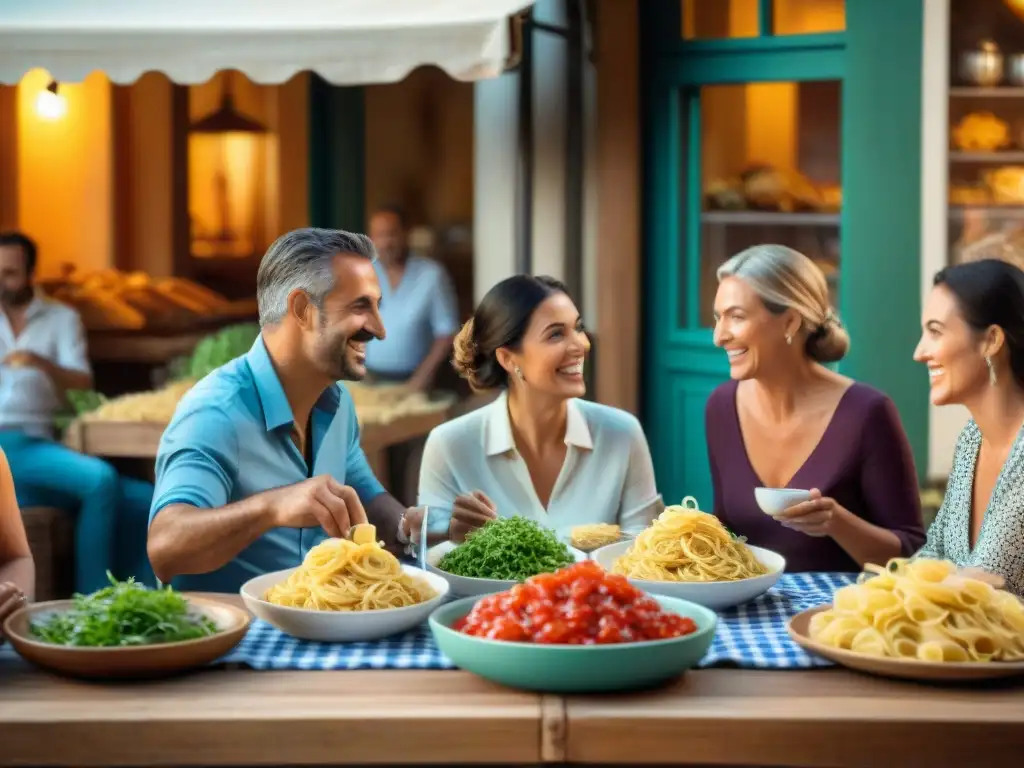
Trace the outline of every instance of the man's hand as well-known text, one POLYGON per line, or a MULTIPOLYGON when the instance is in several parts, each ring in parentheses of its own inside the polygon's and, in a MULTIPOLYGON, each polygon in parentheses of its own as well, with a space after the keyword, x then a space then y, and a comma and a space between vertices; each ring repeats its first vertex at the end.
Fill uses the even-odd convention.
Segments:
POLYGON ((367 522, 366 513, 355 491, 350 487, 342 485, 329 475, 322 475, 273 491, 270 501, 276 527, 300 528, 321 526, 329 536, 339 538, 347 536, 351 526, 367 522))
POLYGON ((26 603, 26 598, 14 583, 8 582, 0 583, 0 640, 3 640, 3 624, 9 615, 26 603))
POLYGON ((3 360, 3 364, 13 367, 31 367, 36 368, 45 372, 49 370, 50 362, 44 358, 28 350, 14 350, 7 355, 3 360))

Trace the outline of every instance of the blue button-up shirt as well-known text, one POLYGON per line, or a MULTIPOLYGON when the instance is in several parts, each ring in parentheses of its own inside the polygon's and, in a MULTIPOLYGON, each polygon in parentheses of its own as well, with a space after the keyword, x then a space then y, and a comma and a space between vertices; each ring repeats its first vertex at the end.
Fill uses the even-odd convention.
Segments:
POLYGON ((402 278, 397 286, 392 287, 384 265, 378 261, 374 262, 381 288, 381 300, 380 313, 387 337, 367 344, 366 365, 371 372, 399 377, 410 377, 426 357, 435 339, 456 334, 459 327, 458 308, 454 290, 449 277, 442 265, 430 259, 414 256, 408 259, 402 278))
MULTIPOLYGON (((209 374, 184 396, 161 439, 156 460, 156 486, 149 521, 170 504, 184 504, 211 510, 271 489, 293 484, 319 474, 329 474, 356 491, 364 506, 385 490, 374 476, 359 443, 359 430, 353 400, 345 388, 337 384, 324 392, 312 411, 312 473, 291 437, 293 415, 261 335, 249 352, 209 374)), ((173 584, 180 589, 233 592, 251 577, 298 565, 310 548, 328 536, 321 527, 304 529, 277 528, 266 533, 241 552, 231 563, 212 573, 177 578, 173 584)))

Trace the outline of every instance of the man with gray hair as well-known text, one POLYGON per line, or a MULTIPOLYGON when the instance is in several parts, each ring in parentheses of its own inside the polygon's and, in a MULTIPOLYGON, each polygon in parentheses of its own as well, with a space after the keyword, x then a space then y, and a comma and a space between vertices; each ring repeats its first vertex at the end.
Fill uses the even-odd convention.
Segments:
POLYGON ((369 521, 377 526, 380 536, 393 550, 408 542, 408 526, 403 517, 405 510, 376 480, 359 443, 359 430, 353 400, 338 380, 358 380, 364 377, 367 341, 385 338, 379 310, 381 291, 374 267, 375 248, 367 237, 338 230, 307 228, 288 232, 271 245, 258 268, 257 289, 261 334, 249 352, 204 377, 182 400, 162 438, 156 461, 156 488, 150 515, 148 553, 157 577, 182 589, 231 592, 255 575, 298 565, 312 546, 329 536, 345 536, 352 525, 369 521))

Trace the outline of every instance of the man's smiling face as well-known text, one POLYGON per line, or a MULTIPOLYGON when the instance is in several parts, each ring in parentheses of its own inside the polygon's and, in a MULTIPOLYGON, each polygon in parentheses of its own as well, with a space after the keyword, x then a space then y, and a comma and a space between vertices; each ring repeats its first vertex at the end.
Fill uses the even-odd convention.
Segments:
POLYGON ((311 358, 315 367, 333 380, 360 380, 366 376, 366 344, 373 339, 384 339, 385 332, 379 312, 381 293, 379 282, 372 261, 362 256, 351 254, 340 254, 334 257, 332 268, 336 286, 324 299, 323 306, 317 309, 318 321, 310 332, 315 335, 310 341, 311 358))

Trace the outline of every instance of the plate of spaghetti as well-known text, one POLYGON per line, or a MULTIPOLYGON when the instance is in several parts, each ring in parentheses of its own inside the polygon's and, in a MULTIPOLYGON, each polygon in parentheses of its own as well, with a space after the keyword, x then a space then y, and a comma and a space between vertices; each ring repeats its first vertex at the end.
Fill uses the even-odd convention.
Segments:
POLYGON ((1024 604, 1018 597, 957 569, 950 561, 920 558, 891 560, 885 567, 868 564, 856 583, 836 590, 832 605, 821 606, 794 616, 787 628, 792 639, 807 650, 849 668, 885 676, 919 680, 971 680, 1024 675, 1024 604))
POLYGON ((742 539, 731 534, 715 516, 700 511, 694 498, 687 497, 682 504, 667 507, 651 525, 630 541, 623 541, 598 549, 591 557, 609 572, 626 576, 629 581, 647 592, 685 599, 715 610, 731 607, 758 597, 774 585, 785 570, 785 560, 781 555, 762 548, 750 546, 742 539))
POLYGON ((415 567, 403 565, 377 542, 373 525, 362 525, 355 528, 351 539, 326 539, 310 549, 300 566, 270 573, 252 579, 241 587, 241 597, 251 612, 291 636, 313 641, 340 642, 374 640, 412 629, 426 620, 432 610, 442 602, 449 589, 448 581, 415 567))

